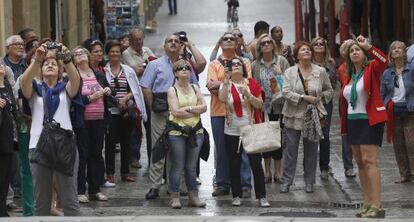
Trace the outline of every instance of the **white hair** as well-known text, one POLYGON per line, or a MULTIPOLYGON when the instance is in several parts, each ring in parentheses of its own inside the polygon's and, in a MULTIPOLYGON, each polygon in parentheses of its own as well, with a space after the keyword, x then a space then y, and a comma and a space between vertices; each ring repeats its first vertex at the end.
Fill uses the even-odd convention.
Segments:
POLYGON ((21 35, 12 35, 7 38, 5 43, 6 47, 7 47, 16 42, 20 40, 21 41, 23 42, 23 39, 19 36, 21 35))

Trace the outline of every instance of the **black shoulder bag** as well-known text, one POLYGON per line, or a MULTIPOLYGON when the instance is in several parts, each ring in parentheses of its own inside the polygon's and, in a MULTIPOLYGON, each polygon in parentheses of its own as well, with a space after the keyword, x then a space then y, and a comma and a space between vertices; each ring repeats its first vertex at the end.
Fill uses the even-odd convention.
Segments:
POLYGON ((44 121, 42 131, 35 149, 30 158, 30 162, 40 165, 44 167, 52 169, 67 176, 73 176, 73 173, 76 156, 77 149, 76 140, 76 136, 72 130, 63 129, 58 122, 56 122, 53 118, 49 116, 46 99, 45 98, 45 89, 42 85, 42 94, 44 110, 46 121, 44 121))

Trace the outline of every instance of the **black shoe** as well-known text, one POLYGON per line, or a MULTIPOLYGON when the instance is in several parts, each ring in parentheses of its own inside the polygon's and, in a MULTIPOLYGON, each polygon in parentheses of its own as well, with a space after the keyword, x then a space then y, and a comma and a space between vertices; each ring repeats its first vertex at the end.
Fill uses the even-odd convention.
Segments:
POLYGON ((212 196, 220 196, 229 195, 230 193, 230 189, 228 188, 219 187, 215 188, 215 189, 212 194, 212 196))
POLYGON ((159 196, 159 190, 157 189, 151 188, 148 193, 147 193, 145 197, 147 201, 148 200, 155 199, 159 196))
POLYGON ((173 13, 171 12, 169 12, 168 15, 173 15, 173 13))
POLYGON ((290 185, 286 184, 282 184, 280 189, 280 193, 289 193, 290 187, 290 185))
POLYGON ((313 187, 313 185, 311 184, 306 184, 305 189, 306 193, 313 193, 314 192, 313 187))

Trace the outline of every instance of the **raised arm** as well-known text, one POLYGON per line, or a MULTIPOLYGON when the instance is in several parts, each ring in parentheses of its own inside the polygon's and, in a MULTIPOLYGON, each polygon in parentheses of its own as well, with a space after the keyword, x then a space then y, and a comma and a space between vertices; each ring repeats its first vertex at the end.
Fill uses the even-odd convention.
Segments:
POLYGON ((32 62, 22 75, 21 88, 23 95, 26 99, 30 99, 32 97, 33 91, 32 81, 36 76, 37 75, 41 73, 41 67, 44 60, 47 52, 45 43, 36 49, 34 62, 32 62))

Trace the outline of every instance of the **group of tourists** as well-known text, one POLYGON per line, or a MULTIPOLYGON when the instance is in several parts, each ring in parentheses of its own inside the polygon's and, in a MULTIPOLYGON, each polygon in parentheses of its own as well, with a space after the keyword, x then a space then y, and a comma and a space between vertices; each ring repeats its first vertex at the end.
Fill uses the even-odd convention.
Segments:
POLYGON ((145 35, 141 29, 133 29, 128 36, 102 43, 98 40, 88 39, 71 50, 62 44, 46 38, 41 40, 32 29, 28 28, 6 39, 6 54, 0 65, 0 192, 0 216, 8 216, 7 210, 14 208, 13 194, 22 196, 23 216, 80 215, 80 204, 92 201, 109 201, 100 188, 115 187, 119 180, 132 183, 136 180, 129 167, 141 168, 141 145, 146 141, 151 186, 144 198, 151 200, 159 197, 161 186, 166 182, 171 207, 175 209, 183 208, 179 197, 188 195, 190 207, 205 207, 206 203, 199 198, 200 159, 205 161, 209 158, 210 148, 214 149, 215 174, 213 197, 232 194, 231 206, 240 207, 244 198, 252 198, 252 189, 260 207, 270 207, 266 194, 266 183, 280 183, 280 193, 288 193, 295 179, 300 140, 303 144, 304 191, 313 194, 318 165, 321 179, 326 181, 332 173, 330 166, 330 131, 334 100, 338 99, 341 126, 344 174, 350 178, 355 177, 353 158, 357 165, 364 203, 357 217, 380 218, 386 216, 381 204, 381 182, 378 160, 385 124, 388 141, 393 143, 400 174, 399 184, 411 181, 414 168, 414 145, 410 136, 414 122, 414 70, 407 61, 406 45, 397 40, 390 45, 388 56, 370 44, 363 35, 343 42, 340 49, 342 64, 330 56, 327 41, 321 36, 309 42, 296 42, 293 47, 283 43, 283 29, 278 26, 271 27, 266 21, 258 21, 254 27, 254 39, 248 44, 239 28, 223 33, 210 55, 209 64, 184 30, 167 35, 164 42, 164 55, 158 57, 147 47, 143 46, 145 35), (277 121, 281 129, 281 148, 262 153, 246 153, 240 140, 241 127, 262 122, 267 118, 271 121, 277 121), (49 140, 43 135, 50 126, 66 132, 62 137, 76 143, 72 147, 58 142, 55 146, 72 154, 60 159, 62 155, 44 153, 49 140), (199 78, 206 78, 207 88, 211 93, 210 116, 213 143, 209 141, 209 132, 203 126, 200 115, 207 111, 207 103, 200 89, 199 78), (120 147, 120 174, 116 177, 115 157, 120 147), (12 167, 19 158, 19 172, 12 167), (207 68, 207 76, 199 76, 207 68), (335 97, 335 90, 339 90, 339 99, 335 97), (70 167, 65 169, 58 166, 66 164, 70 167))

